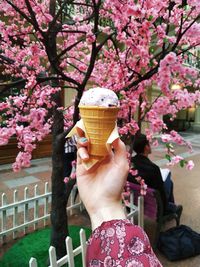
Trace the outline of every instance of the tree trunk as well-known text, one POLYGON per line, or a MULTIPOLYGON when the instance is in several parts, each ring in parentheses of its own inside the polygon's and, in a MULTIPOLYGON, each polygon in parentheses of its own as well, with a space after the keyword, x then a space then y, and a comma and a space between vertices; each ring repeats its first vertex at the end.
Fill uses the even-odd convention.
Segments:
MULTIPOLYGON (((68 234, 68 228, 66 208, 67 202, 65 186, 63 179, 64 179, 63 174, 63 163, 64 145, 64 141, 63 132, 64 126, 63 115, 55 107, 53 116, 52 139, 52 175, 51 179, 52 183, 52 193, 51 216, 51 223, 52 227, 51 232, 51 242, 50 240, 51 245, 55 247, 58 258, 62 257, 66 254, 65 243, 65 239, 68 234)), ((54 97, 54 100, 58 105, 61 100, 61 93, 57 93, 54 97)))
MULTIPOLYGON (((66 184, 64 182, 63 168, 64 164, 64 151, 65 137, 71 129, 70 127, 67 132, 64 132, 64 123, 63 116, 62 112, 59 112, 55 107, 53 116, 52 139, 52 174, 51 178, 52 184, 52 192, 51 215, 51 233, 50 244, 56 248, 56 253, 58 259, 66 255, 66 251, 65 240, 69 234, 68 229, 67 204, 71 191, 75 183, 75 179, 66 184)), ((62 100, 61 96, 61 92, 54 95, 54 101, 59 105, 62 100)))
MULTIPOLYGON (((56 248, 56 254, 58 259, 66 255, 66 251, 65 240, 68 235, 68 221, 66 208, 69 195, 73 186, 66 189, 66 186, 64 182, 63 168, 64 160, 64 145, 65 141, 64 126, 64 120, 62 112, 61 112, 56 109, 62 105, 62 92, 57 92, 59 93, 54 94, 52 99, 56 104, 56 105, 53 111, 52 139, 52 174, 51 178, 52 184, 52 192, 51 215, 51 231, 50 244, 56 248), (68 193, 65 192, 68 191, 68 193)), ((51 63, 51 72, 56 75, 56 69, 54 68, 59 66, 59 62, 54 62, 54 60, 57 56, 56 35, 57 37, 57 25, 55 24, 50 30, 46 40, 46 48, 50 63, 51 63)), ((56 10, 56 0, 50 0, 50 13, 54 18, 56 10)), ((57 87, 60 85, 58 81, 54 81, 53 86, 57 87)))

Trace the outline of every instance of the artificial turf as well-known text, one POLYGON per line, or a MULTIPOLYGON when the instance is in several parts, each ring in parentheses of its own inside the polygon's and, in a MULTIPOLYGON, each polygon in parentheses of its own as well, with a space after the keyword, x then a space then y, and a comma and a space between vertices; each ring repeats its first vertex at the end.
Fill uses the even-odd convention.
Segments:
MULTIPOLYGON (((30 258, 32 257, 36 258, 38 263, 38 267, 47 267, 48 254, 50 235, 50 228, 44 228, 46 229, 39 230, 29 234, 18 241, 6 252, 0 260, 0 267, 28 267, 30 258)), ((80 245, 79 231, 82 228, 86 231, 86 237, 88 238, 91 233, 90 229, 76 226, 69 226, 69 234, 73 241, 73 249, 80 245)), ((82 266, 81 261, 81 255, 75 256, 75 266, 80 267, 82 266)))

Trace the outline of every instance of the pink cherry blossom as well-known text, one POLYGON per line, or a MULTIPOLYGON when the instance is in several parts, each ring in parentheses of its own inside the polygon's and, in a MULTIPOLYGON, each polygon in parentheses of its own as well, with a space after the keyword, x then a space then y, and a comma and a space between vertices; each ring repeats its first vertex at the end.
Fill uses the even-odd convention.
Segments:
POLYGON ((170 166, 175 166, 173 165, 177 164, 182 160, 184 160, 184 158, 178 155, 172 157, 170 162, 167 164, 170 166))
POLYGON ((51 132, 56 118, 60 117, 60 121, 64 121, 64 129, 68 128, 79 119, 78 112, 78 103, 84 90, 89 88, 90 84, 110 88, 118 94, 120 102, 120 110, 118 114, 118 124, 119 134, 124 137, 134 135, 139 131, 140 121, 148 126, 145 131, 149 140, 153 139, 154 134, 168 132, 161 137, 163 142, 169 142, 185 145, 191 150, 191 145, 174 131, 169 132, 166 125, 163 121, 163 115, 169 115, 173 121, 180 110, 200 104, 200 94, 198 90, 200 83, 199 71, 195 68, 184 63, 190 58, 184 50, 186 46, 193 54, 200 41, 200 28, 198 20, 200 5, 198 0, 187 0, 187 8, 182 7, 182 2, 178 0, 174 1, 172 12, 169 17, 169 0, 161 1, 157 0, 147 1, 105 0, 96 8, 100 1, 91 1, 86 5, 82 0, 72 4, 72 10, 70 19, 64 19, 66 13, 56 17, 54 26, 54 16, 49 13, 51 0, 41 1, 29 1, 33 14, 27 7, 26 1, 12 1, 12 5, 5 0, 1 0, 0 9, 4 15, 0 21, 1 40, 0 44, 1 56, 4 67, 2 76, 9 77, 9 81, 23 81, 18 93, 9 95, 0 101, 0 145, 6 145, 11 137, 15 136, 20 150, 14 165, 15 170, 28 166, 30 162, 31 155, 38 142, 51 132), (76 94, 67 107, 63 107, 60 101, 56 101, 55 96, 61 94, 61 89, 65 91, 73 89, 76 94), (55 53, 52 59, 52 49, 50 40, 55 37, 55 53), (181 84, 182 89, 171 90, 173 84, 181 84), (153 87, 159 96, 150 98, 153 87), (168 30, 173 24, 173 32, 168 30), (193 92, 187 89, 194 87, 193 92), (54 111, 60 115, 55 117, 54 111), (156 22, 163 18, 161 23, 156 22), (181 29, 183 36, 179 34, 181 29))
POLYGON ((131 169, 129 170, 130 174, 134 176, 138 174, 138 171, 135 169, 131 169))
POLYGON ((167 143, 167 142, 171 142, 172 140, 172 138, 170 134, 162 134, 161 137, 162 142, 167 143))
POLYGON ((72 172, 74 173, 71 173, 70 177, 71 179, 75 179, 76 177, 76 172, 72 172))
POLYGON ((173 52, 171 52, 168 54, 167 55, 164 59, 165 63, 169 64, 170 65, 177 63, 176 62, 176 54, 173 52))
POLYGON ((194 166, 194 162, 191 160, 189 160, 186 165, 186 167, 188 170, 192 170, 194 166))
POLYGON ((63 183, 68 183, 70 179, 69 177, 65 177, 63 181, 65 182, 63 183))

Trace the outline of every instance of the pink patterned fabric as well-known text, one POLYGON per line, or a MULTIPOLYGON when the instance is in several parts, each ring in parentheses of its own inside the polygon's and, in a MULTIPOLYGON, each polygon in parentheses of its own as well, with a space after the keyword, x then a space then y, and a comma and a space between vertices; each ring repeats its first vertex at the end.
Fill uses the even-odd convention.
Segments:
POLYGON ((87 256, 86 258, 87 262, 87 267, 128 267, 162 267, 161 263, 159 262, 152 249, 148 238, 146 234, 140 226, 134 225, 128 220, 114 220, 102 223, 102 225, 95 229, 92 235, 88 241, 87 256))

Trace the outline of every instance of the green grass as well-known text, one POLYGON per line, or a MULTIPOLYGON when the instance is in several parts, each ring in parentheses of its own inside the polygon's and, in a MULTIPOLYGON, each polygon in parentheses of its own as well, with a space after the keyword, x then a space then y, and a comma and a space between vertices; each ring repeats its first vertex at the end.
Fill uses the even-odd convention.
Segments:
MULTIPOLYGON (((32 257, 36 258, 38 263, 38 267, 46 267, 47 265, 48 254, 50 235, 50 227, 45 229, 39 230, 27 235, 15 243, 3 256, 0 260, 0 267, 28 267, 30 258, 32 257)), ((87 239, 91 233, 91 230, 86 228, 75 226, 69 226, 70 237, 72 237, 73 243, 73 248, 74 248, 80 245, 79 232, 81 228, 85 229, 87 239)), ((75 256, 75 266, 80 267, 82 266, 81 261, 81 255, 75 256)))

